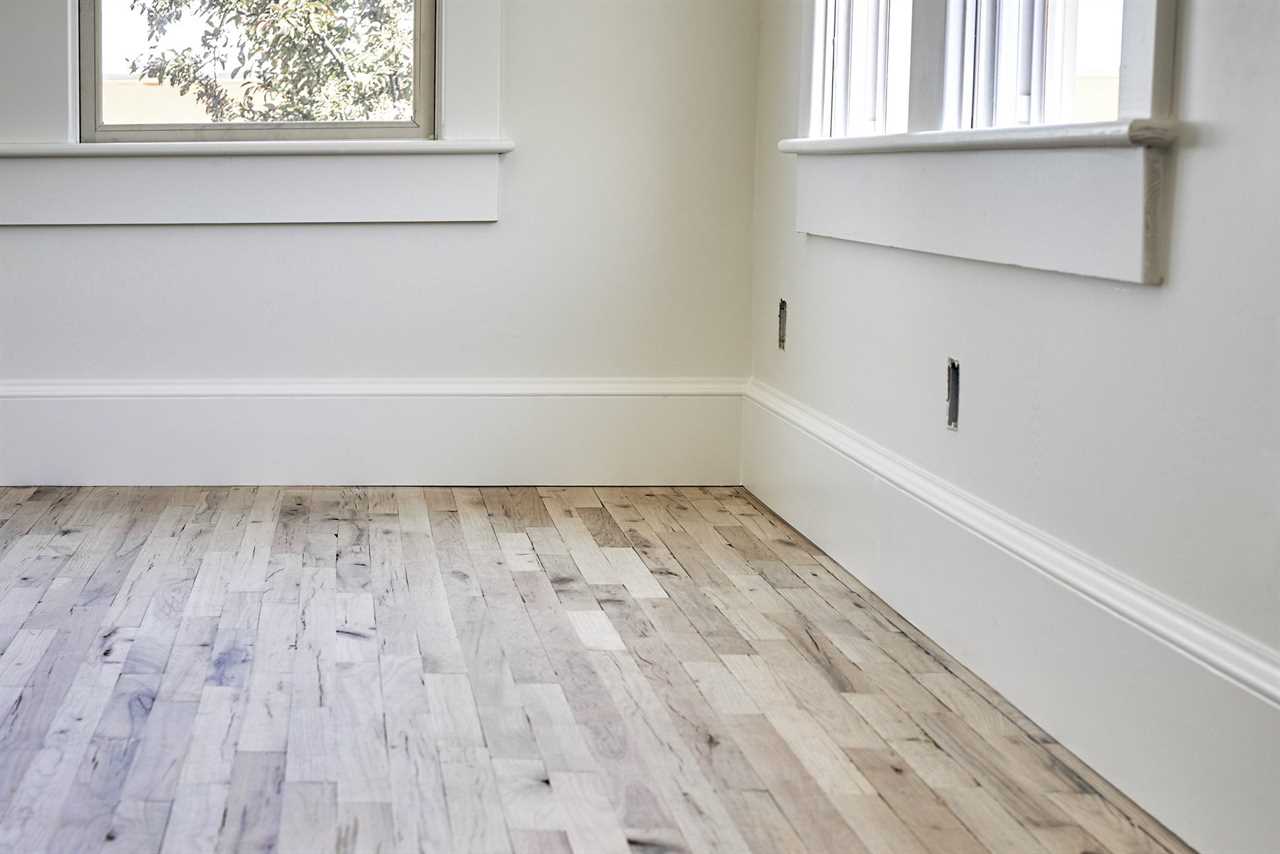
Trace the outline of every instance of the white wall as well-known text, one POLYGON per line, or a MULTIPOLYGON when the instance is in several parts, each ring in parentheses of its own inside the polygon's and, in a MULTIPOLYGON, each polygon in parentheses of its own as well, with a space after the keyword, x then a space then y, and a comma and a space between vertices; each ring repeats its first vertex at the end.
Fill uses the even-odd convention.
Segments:
MULTIPOLYGON (((1177 155, 1170 281, 1160 288, 1121 285, 795 235, 792 163, 774 145, 797 131, 802 1, 749 0, 506 0, 504 125, 518 147, 503 163, 503 216, 496 225, 0 229, 0 385, 79 383, 77 397, 4 401, 0 408, 0 479, 55 471, 57 479, 180 482, 217 470, 232 479, 294 480, 320 457, 327 467, 312 479, 455 479, 461 470, 503 476, 487 450, 500 443, 528 481, 555 479, 527 463, 590 447, 589 465, 560 468, 567 480, 712 479, 737 475, 724 453, 696 470, 705 449, 737 448, 738 414, 721 392, 676 403, 621 391, 625 404, 552 405, 531 385, 535 404, 452 404, 447 396, 411 406, 352 398, 219 402, 184 393, 160 402, 94 401, 94 382, 374 378, 734 377, 749 373, 947 483, 1272 650, 1280 648, 1280 362, 1274 354, 1280 323, 1275 203, 1277 111, 1254 106, 1280 84, 1280 8, 1267 0, 1183 0, 1177 111, 1193 128, 1177 155), (943 365, 954 355, 964 366, 960 432, 943 429, 943 365), (789 350, 773 348, 778 298, 790 301, 789 350), (465 435, 470 412, 490 412, 478 438, 465 435), (365 467, 335 445, 384 455, 365 467), (488 467, 459 468, 454 442, 488 467), (545 446, 517 453, 532 434, 545 446), (618 470, 619 450, 638 464, 618 470)), ((1053 581, 747 403, 745 481, 937 638, 1192 841, 1245 852, 1277 825, 1260 810, 1280 768, 1275 709, 1053 581)), ((61 120, 33 126, 0 90, 0 126, 12 139, 52 139, 61 120)))
MULTIPOLYGON (((510 0, 506 3, 504 130, 519 146, 503 163, 503 220, 495 225, 77 228, 0 229, 0 381, 21 379, 271 377, 618 377, 743 376, 749 365, 747 325, 756 14, 742 14, 744 0, 510 0)), ((0 133, 32 138, 19 111, 0 113, 0 133)))
POLYGON ((1276 190, 1280 185, 1280 163, 1274 155, 1280 112, 1255 100, 1280 85, 1279 6, 1269 1, 1183 2, 1176 109, 1192 130, 1177 152, 1170 280, 1162 287, 1131 286, 803 236, 794 233, 793 158, 775 153, 776 141, 795 132, 799 8, 805 0, 766 0, 762 45, 753 349, 755 375, 962 488, 1274 647, 1280 646, 1280 362, 1275 353, 1280 327, 1276 190), (962 364, 961 430, 945 430, 944 369, 948 356, 962 364), (780 353, 774 345, 777 300, 789 299, 789 349, 780 353))
MULTIPOLYGON (((776 153, 777 140, 795 135, 801 86, 802 0, 764 0, 757 129, 756 230, 752 333, 754 374, 760 380, 975 497, 1274 650, 1280 647, 1280 302, 1276 191, 1280 186, 1280 164, 1273 154, 1280 118, 1267 94, 1280 85, 1280 6, 1268 0, 1185 0, 1181 4, 1177 113, 1191 128, 1175 159, 1172 253, 1168 283, 1161 287, 1131 286, 803 236, 794 233, 794 158, 776 153), (949 356, 963 365, 960 430, 945 430, 944 367, 949 356), (789 300, 788 348, 775 349, 775 313, 780 297, 789 300)), ((766 463, 789 452, 764 422, 748 429, 748 485, 803 515, 812 511, 778 465, 766 463)), ((843 527, 836 519, 791 519, 844 543, 848 555, 881 562, 869 572, 888 572, 892 533, 863 515, 864 507, 846 506, 843 527)), ((1209 834, 1223 816, 1170 815, 1168 793, 1152 790, 1164 813, 1195 833, 1209 834)), ((829 468, 813 472, 805 488, 829 502, 845 497, 829 468)), ((970 637, 1009 629, 999 612, 970 614, 970 637)), ((924 616, 933 607, 902 586, 899 606, 924 616)), ((1254 823, 1236 843, 1263 826, 1257 809, 1234 819, 1254 823)), ((1014 631, 999 642, 1056 643, 1063 638, 1021 638, 1014 631)), ((1016 684, 996 684, 1018 696, 1016 684)), ((1136 730, 1138 721, 1112 723, 1136 730)))
MULTIPOLYGON (((0 482, 64 482, 295 481, 410 480, 503 479, 490 439, 497 434, 527 444, 519 478, 547 482, 736 482, 739 417, 722 395, 686 395, 681 378, 742 378, 749 370, 748 318, 757 17, 753 0, 505 0, 503 131, 518 147, 502 162, 502 219, 492 225, 422 225, 0 228, 0 482), (398 406, 382 397, 376 381, 396 378, 466 380, 526 379, 517 394, 487 408, 438 392, 409 394, 415 405, 398 406), (168 381, 167 403, 141 403, 102 384, 168 381), (264 377, 303 389, 302 402, 264 403, 250 382, 264 377), (550 394, 539 380, 620 379, 623 387, 596 394, 599 383, 575 386, 576 402, 550 394), (369 396, 338 394, 335 408, 308 381, 336 388, 344 377, 371 380, 369 396), (248 381, 213 403, 192 397, 209 378, 248 381), (636 378, 658 387, 668 379, 683 402, 632 392, 625 382, 636 378), (25 397, 30 382, 71 388, 65 399, 25 397), (495 420, 469 432, 451 429, 480 410, 495 420), (350 455, 336 460, 330 450, 349 443, 350 455)), ((65 94, 27 86, 39 73, 0 76, 0 141, 67 141, 67 121, 48 105, 66 103, 65 94)), ((16 0, 0 30, 0 55, 64 67, 66 18, 46 0, 16 0)))

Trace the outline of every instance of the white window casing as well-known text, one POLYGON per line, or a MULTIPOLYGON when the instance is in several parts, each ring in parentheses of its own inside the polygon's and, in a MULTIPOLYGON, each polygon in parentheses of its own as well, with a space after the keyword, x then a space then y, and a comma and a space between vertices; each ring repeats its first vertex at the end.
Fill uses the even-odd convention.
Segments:
MULTIPOLYGON (((806 137, 853 137, 873 134, 1071 123, 1071 83, 1074 79, 1080 0, 815 0, 815 58, 808 120, 801 129, 806 137)), ((1175 2, 1171 0, 1113 0, 1117 5, 1116 24, 1123 27, 1119 98, 1112 115, 1099 115, 1095 120, 1168 118, 1175 2)))
POLYGON ((1119 100, 1119 117, 1123 119, 1171 119, 1174 53, 1176 34, 1176 0, 1125 0, 1119 100))
POLYGON ((427 138, 229 141, 81 142, 76 0, 11 0, 5 16, 18 25, 0 30, 0 71, 19 66, 24 72, 0 77, 0 186, 0 226, 141 223, 490 222, 499 218, 500 158, 514 148, 501 129, 502 0, 438 0, 434 139, 427 138), (175 185, 184 188, 181 200, 172 196, 175 185))
POLYGON ((267 124, 240 122, 150 125, 137 124, 111 125, 104 121, 102 60, 103 0, 80 0, 79 22, 80 138, 83 142, 127 142, 309 140, 404 139, 431 139, 435 133, 435 69, 437 0, 414 0, 413 79, 414 98, 412 119, 398 122, 361 121, 335 122, 294 122, 267 124))
MULTIPOLYGON (((1088 124, 1059 124, 1070 115, 1078 0, 881 0, 889 15, 890 39, 875 44, 890 54, 887 63, 875 53, 874 75, 859 71, 856 57, 845 68, 889 97, 879 119, 905 113, 906 123, 882 120, 844 128, 824 120, 839 109, 823 99, 839 97, 838 88, 816 75, 840 71, 831 60, 814 64, 814 83, 805 93, 804 136, 780 142, 780 151, 797 155, 797 229, 807 234, 1115 280, 1155 284, 1166 279, 1166 159, 1178 133, 1170 112, 1176 0, 1124 0, 1116 119, 1088 124), (892 38, 893 21, 908 17, 910 38, 892 38)), ((831 0, 815 0, 814 26, 836 27, 839 16, 821 17, 831 0)), ((840 45, 840 33, 828 30, 814 44, 840 45)))

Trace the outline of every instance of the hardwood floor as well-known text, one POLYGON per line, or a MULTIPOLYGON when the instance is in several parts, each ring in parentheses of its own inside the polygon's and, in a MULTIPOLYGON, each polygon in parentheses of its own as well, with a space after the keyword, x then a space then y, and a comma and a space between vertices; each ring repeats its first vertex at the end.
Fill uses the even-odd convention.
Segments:
POLYGON ((611 854, 615 852, 753 852, 757 854, 1081 854, 1188 850, 746 493, 738 489, 536 489, 25 488, 0 491, 0 852, 454 852, 611 854))

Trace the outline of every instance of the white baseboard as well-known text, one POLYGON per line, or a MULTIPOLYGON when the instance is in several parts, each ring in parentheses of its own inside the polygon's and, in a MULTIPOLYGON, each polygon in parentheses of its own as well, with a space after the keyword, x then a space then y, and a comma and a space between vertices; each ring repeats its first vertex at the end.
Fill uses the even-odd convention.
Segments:
POLYGON ((0 382, 0 484, 610 484, 745 484, 913 622, 1188 842, 1209 853, 1272 854, 1280 837, 1280 813, 1266 794, 1280 792, 1280 656, 952 486, 763 384, 731 378, 675 379, 117 382, 42 383, 0 382))
POLYGON ((313 484, 737 484, 739 479, 740 378, 572 379, 541 380, 378 380, 141 382, 0 382, 0 484, 140 485, 264 483, 313 484))
POLYGON ((1280 849, 1280 817, 1275 795, 1280 792, 1280 655, 1175 602, 903 460, 830 419, 758 382, 750 383, 743 406, 743 478, 745 485, 926 633, 1011 700, 1039 724, 1193 846, 1217 854, 1272 854, 1280 849))

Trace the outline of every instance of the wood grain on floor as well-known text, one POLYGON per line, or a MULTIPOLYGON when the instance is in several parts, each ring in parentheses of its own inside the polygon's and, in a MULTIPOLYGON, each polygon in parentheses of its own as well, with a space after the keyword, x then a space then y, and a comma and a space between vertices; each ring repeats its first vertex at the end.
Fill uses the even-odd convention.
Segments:
POLYGON ((752 852, 756 854, 1126 854, 1189 850, 743 490, 734 488, 243 488, 6 488, 0 494, 0 852, 224 853, 229 852, 446 852, 488 854, 655 852, 752 852))

